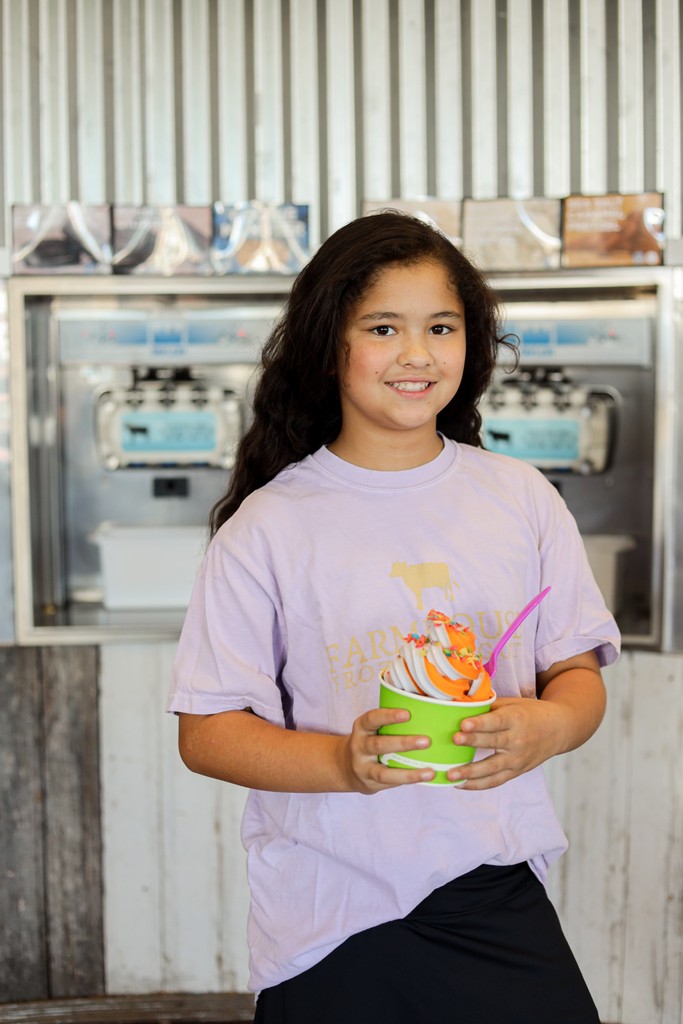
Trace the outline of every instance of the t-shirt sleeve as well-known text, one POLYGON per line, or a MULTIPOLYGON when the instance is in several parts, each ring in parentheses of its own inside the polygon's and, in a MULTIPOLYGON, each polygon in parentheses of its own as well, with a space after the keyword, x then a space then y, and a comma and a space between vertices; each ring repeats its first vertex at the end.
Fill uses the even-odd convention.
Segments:
POLYGON ((618 659, 620 648, 620 634, 613 616, 607 607, 592 572, 576 522, 559 495, 552 495, 541 551, 541 589, 551 585, 552 590, 542 607, 536 641, 536 671, 545 671, 554 664, 593 649, 601 666, 609 665, 618 659))
POLYGON ((250 708, 257 714, 275 724, 284 725, 282 693, 278 683, 284 658, 284 644, 276 589, 269 571, 267 553, 259 552, 232 535, 228 526, 218 533, 211 543, 194 586, 174 661, 172 686, 167 706, 167 711, 206 714, 250 708))

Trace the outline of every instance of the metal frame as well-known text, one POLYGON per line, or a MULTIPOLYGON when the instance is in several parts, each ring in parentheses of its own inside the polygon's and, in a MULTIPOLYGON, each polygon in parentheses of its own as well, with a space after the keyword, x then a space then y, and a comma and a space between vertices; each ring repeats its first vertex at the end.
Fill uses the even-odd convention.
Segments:
POLYGON ((7 318, 7 289, 6 282, 3 278, 0 282, 0 645, 8 645, 12 643, 14 635, 12 561, 12 527, 10 474, 11 466, 10 450, 11 446, 11 406, 9 388, 9 348, 7 318))
MULTIPOLYGON (((199 295, 224 297, 278 295, 284 300, 292 284, 292 278, 266 277, 192 278, 106 277, 26 277, 10 279, 8 293, 12 412, 12 488, 14 587, 16 641, 21 644, 43 643, 56 644, 101 643, 117 641, 167 641, 177 636, 177 630, 164 626, 141 625, 140 630, 124 627, 34 626, 33 605, 29 524, 29 482, 25 470, 28 454, 26 391, 26 346, 24 311, 26 299, 33 296, 199 295)), ((683 642, 683 628, 676 623, 675 582, 678 522, 675 492, 677 480, 672 471, 677 439, 676 394, 680 367, 672 367, 676 356, 673 333, 680 324, 683 295, 683 269, 659 267, 639 270, 630 268, 491 275, 490 284, 503 295, 516 290, 546 292, 551 289, 582 288, 599 292, 605 288, 642 286, 656 288, 658 316, 655 344, 656 392, 652 590, 656 598, 651 638, 623 638, 639 646, 670 651, 683 642)))
POLYGON ((652 540, 653 550, 651 588, 655 601, 652 612, 652 628, 649 638, 622 636, 623 642, 637 647, 668 651, 683 647, 683 628, 677 629, 675 598, 676 530, 681 528, 675 515, 675 484, 672 464, 677 449, 676 382, 681 370, 674 365, 677 354, 674 342, 674 326, 677 316, 674 294, 683 301, 683 268, 654 267, 646 269, 612 268, 550 272, 546 274, 516 274, 492 276, 489 281, 493 288, 504 293, 516 289, 547 291, 553 288, 581 288, 598 292, 607 288, 642 286, 656 288, 657 314, 655 344, 655 389, 656 403, 652 540))
POLYGON ((292 278, 275 276, 210 278, 191 277, 162 279, 142 276, 65 276, 16 277, 10 280, 8 290, 8 310, 10 349, 10 372, 12 403, 12 485, 14 592, 16 642, 22 645, 35 644, 65 645, 131 641, 169 641, 177 638, 178 628, 163 624, 157 626, 145 623, 136 628, 129 626, 38 626, 34 624, 29 504, 31 500, 28 476, 25 470, 28 458, 28 411, 26 401, 27 371, 26 362, 25 299, 35 296, 57 297, 66 296, 102 297, 163 295, 232 297, 281 296, 284 301, 291 287, 292 278))

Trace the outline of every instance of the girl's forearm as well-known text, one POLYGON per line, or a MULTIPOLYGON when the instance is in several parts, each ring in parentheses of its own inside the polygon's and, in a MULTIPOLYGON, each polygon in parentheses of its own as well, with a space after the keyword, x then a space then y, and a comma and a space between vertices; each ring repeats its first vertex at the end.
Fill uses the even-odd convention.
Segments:
POLYGON ((246 710, 224 712, 212 715, 180 714, 179 749, 183 762, 193 772, 254 789, 287 792, 350 792, 354 788, 348 775, 345 748, 348 737, 288 730, 272 724, 246 710))
POLYGON ((605 688, 600 674, 590 669, 577 668, 559 674, 550 680, 541 692, 540 699, 561 707, 565 713, 562 718, 562 728, 559 739, 560 746, 556 753, 564 753, 579 747, 593 735, 602 721, 606 705, 605 688))

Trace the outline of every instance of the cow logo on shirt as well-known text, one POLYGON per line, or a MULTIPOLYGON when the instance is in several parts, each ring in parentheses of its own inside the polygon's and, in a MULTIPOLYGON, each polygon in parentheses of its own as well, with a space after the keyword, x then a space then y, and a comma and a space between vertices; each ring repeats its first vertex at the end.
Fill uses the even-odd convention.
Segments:
MULTIPOLYGON (((366 627, 352 633, 329 640, 326 644, 331 682, 337 694, 357 691, 359 712, 366 707, 366 686, 376 687, 379 674, 392 662, 406 633, 420 633, 424 627, 424 608, 442 608, 474 632, 478 639, 478 648, 481 658, 487 659, 496 641, 517 614, 517 610, 471 608, 466 611, 456 605, 455 590, 461 591, 460 584, 455 580, 448 564, 444 562, 408 563, 404 561, 394 561, 387 576, 409 590, 414 598, 416 613, 401 622, 389 621, 374 626, 369 622, 366 627)), ((519 632, 507 645, 500 657, 513 658, 517 656, 522 641, 519 632)))
MULTIPOLYGON (((438 589, 442 592, 444 601, 453 601, 454 597, 453 587, 460 587, 452 576, 449 566, 443 562, 430 562, 411 564, 404 562, 394 562, 390 574, 391 578, 400 578, 415 596, 417 611, 423 610, 425 606, 423 595, 424 590, 438 589)), ((432 599, 430 603, 435 605, 442 602, 432 599)))

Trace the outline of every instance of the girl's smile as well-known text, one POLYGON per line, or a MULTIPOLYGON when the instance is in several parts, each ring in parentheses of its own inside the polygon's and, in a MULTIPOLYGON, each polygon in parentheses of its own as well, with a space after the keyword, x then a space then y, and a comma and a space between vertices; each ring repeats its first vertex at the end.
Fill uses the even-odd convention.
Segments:
POLYGON ((416 264, 396 264, 387 266, 350 312, 340 351, 339 381, 342 416, 342 432, 329 448, 341 457, 361 465, 379 464, 389 451, 397 452, 397 440, 408 461, 414 464, 434 458, 442 446, 436 434, 436 415, 451 401, 461 383, 466 353, 465 309, 445 267, 429 259, 416 264))

